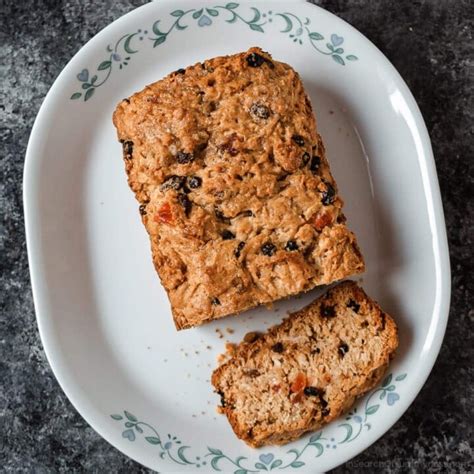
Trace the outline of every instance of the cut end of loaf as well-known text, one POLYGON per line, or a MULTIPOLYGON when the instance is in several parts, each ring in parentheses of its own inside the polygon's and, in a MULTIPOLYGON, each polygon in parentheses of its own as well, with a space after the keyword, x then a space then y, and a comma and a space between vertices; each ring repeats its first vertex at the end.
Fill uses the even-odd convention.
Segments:
POLYGON ((214 371, 212 381, 217 393, 221 394, 222 409, 237 436, 253 447, 275 444, 286 444, 307 432, 316 430, 348 410, 356 399, 377 385, 383 376, 398 344, 397 328, 392 318, 388 315, 353 282, 342 282, 305 308, 291 315, 279 325, 274 327, 253 342, 239 344, 230 359, 214 371))

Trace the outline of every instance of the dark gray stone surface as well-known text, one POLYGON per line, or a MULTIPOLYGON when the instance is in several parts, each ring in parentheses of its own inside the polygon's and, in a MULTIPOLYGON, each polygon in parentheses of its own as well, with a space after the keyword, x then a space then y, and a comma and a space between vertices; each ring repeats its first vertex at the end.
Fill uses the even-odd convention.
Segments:
MULTIPOLYGON (((473 272, 474 199, 473 120, 474 109, 473 32, 474 5, 471 0, 322 0, 317 3, 347 20, 374 42, 389 58, 407 82, 419 104, 431 135, 441 187, 449 237, 453 287, 451 312, 445 340, 433 372, 417 399, 398 423, 382 438, 354 460, 333 472, 468 472, 473 470, 473 347, 474 293, 473 272)), ((0 471, 47 472, 149 472, 113 448, 93 431, 73 408, 59 387, 45 359, 35 321, 25 246, 21 188, 23 164, 28 137, 37 111, 52 82, 75 52, 93 35, 112 21, 144 2, 140 1, 102 1, 7 0, 1 3, 0 135, 2 141, 0 191, 1 206, 0 249, 1 286, 0 298, 0 471)))

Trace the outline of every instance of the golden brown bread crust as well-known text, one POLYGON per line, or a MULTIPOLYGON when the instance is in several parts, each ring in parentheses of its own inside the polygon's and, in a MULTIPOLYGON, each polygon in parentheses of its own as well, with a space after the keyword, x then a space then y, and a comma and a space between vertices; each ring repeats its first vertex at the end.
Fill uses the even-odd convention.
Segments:
POLYGON ((212 377, 212 383, 222 399, 222 408, 237 436, 251 446, 256 447, 272 444, 284 444, 299 437, 307 432, 316 430, 348 410, 357 398, 376 386, 383 376, 398 344, 397 328, 393 320, 353 282, 343 282, 305 308, 293 314, 279 325, 272 328, 253 343, 244 342, 234 348, 231 358, 215 370, 212 377))
POLYGON ((173 73, 120 103, 114 113, 113 120, 124 149, 124 158, 129 184, 139 202, 143 222, 150 236, 154 264, 169 297, 177 329, 189 327, 308 290, 318 285, 329 283, 364 270, 364 264, 354 236, 346 227, 340 199, 325 156, 324 146, 317 132, 311 105, 298 75, 290 66, 276 61, 257 47, 247 52, 231 56, 215 58, 173 73))

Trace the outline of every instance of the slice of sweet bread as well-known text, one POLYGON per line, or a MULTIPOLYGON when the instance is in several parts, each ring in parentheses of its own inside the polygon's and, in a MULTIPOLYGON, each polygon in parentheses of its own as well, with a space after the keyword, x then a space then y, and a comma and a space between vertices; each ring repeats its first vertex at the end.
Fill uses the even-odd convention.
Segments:
POLYGON ((235 349, 230 359, 213 372, 212 383, 222 399, 222 408, 237 436, 253 447, 272 444, 284 444, 299 437, 309 431, 316 430, 350 408, 356 398, 376 386, 383 376, 398 344, 397 329, 395 322, 353 282, 346 281, 338 285, 306 307, 292 315, 253 342, 242 342, 235 349))

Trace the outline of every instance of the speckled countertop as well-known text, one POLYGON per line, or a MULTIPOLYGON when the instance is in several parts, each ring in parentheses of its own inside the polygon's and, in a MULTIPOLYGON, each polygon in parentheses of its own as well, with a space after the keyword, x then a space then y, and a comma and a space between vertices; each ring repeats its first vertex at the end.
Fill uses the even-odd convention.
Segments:
MULTIPOLYGON (((423 113, 433 144, 447 223, 452 270, 452 306, 445 340, 433 371, 417 399, 398 423, 382 438, 358 457, 332 472, 469 472, 473 471, 474 334, 474 242, 474 119, 474 48, 473 35, 474 5, 471 0, 323 0, 315 2, 351 23, 377 45, 393 63, 410 87, 423 113)), ((43 0, 5 0, 0 8, 6 19, 1 22, 0 136, 2 141, 0 191, 1 208, 0 247, 1 288, 0 301, 0 472, 149 472, 128 459, 96 434, 73 408, 59 387, 44 356, 36 325, 29 279, 23 220, 21 186, 24 158, 28 137, 40 104, 56 76, 80 47, 104 26, 145 2, 141 1, 43 0)))

